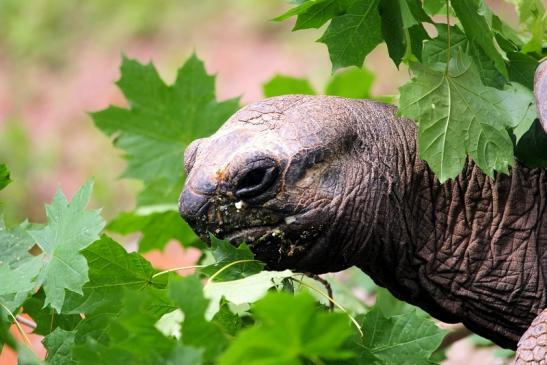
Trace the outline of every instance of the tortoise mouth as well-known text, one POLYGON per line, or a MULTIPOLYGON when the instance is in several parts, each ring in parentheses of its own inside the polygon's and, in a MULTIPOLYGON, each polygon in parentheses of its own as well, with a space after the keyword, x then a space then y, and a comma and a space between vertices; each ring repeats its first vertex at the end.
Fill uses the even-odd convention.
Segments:
POLYGON ((250 245, 256 244, 256 243, 267 240, 268 237, 273 237, 278 236, 283 234, 282 228, 283 229, 282 225, 265 225, 261 226, 243 227, 224 234, 224 239, 228 240, 232 245, 238 245, 244 242, 250 245))
POLYGON ((225 226, 221 231, 209 231, 220 239, 225 239, 229 241, 231 245, 238 246, 245 242, 254 254, 257 259, 266 263, 268 269, 279 270, 289 268, 293 269, 298 267, 300 262, 306 259, 307 255, 311 252, 317 238, 322 232, 318 230, 312 233, 310 230, 298 223, 298 218, 292 217, 286 218, 275 224, 266 224, 251 226, 240 226, 229 229, 225 226))

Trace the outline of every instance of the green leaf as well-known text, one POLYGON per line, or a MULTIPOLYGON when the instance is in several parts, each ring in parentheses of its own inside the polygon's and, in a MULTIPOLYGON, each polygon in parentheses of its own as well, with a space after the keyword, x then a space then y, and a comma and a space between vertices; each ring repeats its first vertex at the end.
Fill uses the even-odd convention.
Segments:
POLYGON ((225 281, 243 278, 260 272, 264 267, 263 263, 256 261, 239 263, 224 269, 223 268, 233 262, 243 260, 254 260, 254 255, 246 244, 242 244, 237 247, 233 246, 228 242, 212 238, 212 254, 216 262, 202 269, 199 271, 207 276, 211 276, 222 270, 222 271, 215 276, 215 281, 225 281))
POLYGON ((474 334, 468 337, 468 338, 471 343, 476 347, 488 347, 495 346, 495 345, 492 341, 478 335, 474 334))
POLYGON ((157 207, 168 207, 168 209, 163 209, 160 211, 170 210, 174 211, 178 209, 176 204, 179 198, 185 177, 181 177, 180 181, 174 185, 166 178, 159 178, 147 184, 137 197, 137 210, 136 214, 144 215, 147 210, 149 215, 154 212, 158 212, 157 207))
POLYGON ((421 23, 425 21, 430 22, 431 20, 423 10, 420 1, 412 0, 380 0, 381 27, 383 36, 387 46, 389 54, 393 61, 398 66, 403 59, 413 54, 419 59, 421 58, 422 41, 429 38, 421 23))
POLYGON ((507 79, 508 74, 504 60, 504 55, 502 51, 496 47, 494 35, 489 25, 485 15, 489 13, 486 6, 482 0, 458 0, 450 3, 462 25, 469 40, 478 44, 486 54, 494 63, 497 70, 507 79))
POLYGON ((194 347, 190 346, 185 346, 178 344, 169 355, 166 360, 166 365, 201 365, 203 360, 203 351, 199 350, 194 347))
POLYGON ((100 240, 96 241, 82 252, 89 264, 89 282, 83 286, 83 295, 67 292, 67 297, 62 312, 70 314, 88 313, 106 311, 115 312, 120 305, 120 298, 119 293, 122 288, 129 288, 135 290, 142 290, 146 288, 160 288, 165 287, 165 277, 152 278, 155 272, 150 263, 137 253, 129 253, 118 243, 103 235, 100 240))
POLYGON ((423 57, 422 62, 427 63, 446 62, 450 51, 451 54, 457 53, 459 49, 466 51, 472 57, 480 75, 481 79, 485 85, 499 88, 503 88, 506 83, 506 81, 502 74, 497 70, 493 61, 486 55, 482 49, 472 42, 470 42, 466 36, 457 26, 450 26, 450 48, 448 40, 448 30, 446 25, 436 25, 438 36, 434 39, 426 42, 423 49, 423 57))
POLYGON ((6 165, 4 164, 0 164, 0 190, 4 189, 11 181, 10 177, 10 173, 6 165))
POLYGON ((182 159, 184 149, 194 139, 207 136, 216 130, 238 107, 238 100, 216 102, 214 91, 214 77, 207 74, 201 61, 193 54, 178 72, 175 84, 168 86, 163 82, 152 64, 144 65, 124 57, 121 69, 121 77, 117 84, 129 102, 130 110, 112 106, 105 110, 91 114, 96 126, 109 136, 116 135, 114 144, 125 151, 128 164, 123 176, 142 180, 145 184, 145 188, 154 181, 163 179, 169 183, 168 191, 176 187, 180 189, 183 176, 182 159))
POLYGON ((151 359, 168 354, 175 345, 175 340, 171 337, 164 336, 155 326, 158 320, 165 314, 173 310, 175 307, 168 299, 166 289, 157 289, 149 287, 143 290, 124 289, 122 308, 121 312, 112 323, 108 332, 110 339, 110 345, 123 350, 138 358, 145 358, 150 357, 151 359))
POLYGON ((439 328, 430 320, 417 315, 413 311, 388 318, 384 317, 379 309, 374 309, 365 315, 362 324, 364 331, 364 336, 361 343, 362 351, 360 358, 369 360, 374 359, 375 363, 382 364, 419 365, 431 365, 430 358, 434 351, 438 348, 447 332, 439 328))
POLYGON ((343 14, 347 6, 348 0, 308 0, 273 19, 276 21, 283 21, 293 16, 297 16, 297 20, 293 29, 293 31, 312 28, 319 28, 332 18, 338 15, 343 14))
POLYGON ((507 173, 509 165, 513 163, 513 145, 506 128, 513 128, 530 116, 530 106, 533 101, 524 89, 510 84, 504 91, 485 86, 481 83, 477 72, 469 58, 458 51, 445 71, 445 65, 439 64, 428 67, 416 64, 410 66, 416 77, 401 88, 400 113, 417 121, 419 125, 418 141, 420 157, 426 160, 441 182, 457 176, 463 168, 467 152, 487 175, 492 176, 495 170, 507 173))
POLYGON ((365 58, 382 40, 380 20, 380 16, 378 10, 378 0, 354 0, 348 9, 346 14, 334 17, 323 35, 318 41, 326 44, 328 48, 333 70, 344 67, 354 65, 360 67, 363 63, 365 58))
POLYGON ((522 136, 529 130, 537 116, 537 109, 535 103, 534 93, 529 89, 517 83, 512 83, 510 88, 507 89, 506 98, 500 98, 497 105, 500 107, 505 109, 506 115, 510 117, 513 122, 511 124, 514 128, 513 133, 516 138, 516 142, 519 142, 522 136))
POLYGON ((303 94, 312 95, 316 94, 313 88, 310 84, 308 80, 304 79, 295 78, 290 76, 280 75, 276 75, 266 83, 263 86, 263 93, 265 97, 270 97, 283 95, 290 94, 303 94))
POLYGON ((527 43, 522 46, 522 51, 526 53, 534 52, 541 53, 545 37, 545 33, 547 26, 547 20, 545 14, 545 8, 543 2, 540 0, 513 0, 513 1, 517 7, 520 23, 525 25, 530 34, 530 37, 527 43))
POLYGON ((142 232, 142 236, 139 241, 139 252, 146 252, 155 249, 162 249, 169 240, 175 239, 182 243, 186 246, 190 246, 199 242, 198 238, 186 222, 182 219, 177 211, 169 210, 143 214, 138 211, 132 212, 124 212, 119 215, 106 226, 107 230, 125 235, 137 232, 142 232))
POLYGON ((371 98, 371 88, 375 77, 372 72, 364 68, 359 68, 353 67, 348 69, 337 72, 330 80, 326 87, 326 94, 329 95, 360 99, 363 98, 371 98))
POLYGON ((445 7, 446 3, 446 0, 423 0, 423 7, 426 12, 430 15, 436 15, 442 13, 446 13, 442 11, 445 7))
POLYGON ((242 279, 222 282, 208 282, 204 289, 204 294, 206 298, 210 299, 210 303, 205 314, 206 318, 212 318, 218 311, 220 307, 220 303, 222 298, 233 304, 238 305, 246 304, 255 302, 264 296, 270 288, 280 285, 284 279, 292 276, 294 274, 289 270, 283 271, 263 271, 251 276, 242 279))
POLYGON ((531 128, 523 136, 517 144, 516 155, 525 165, 531 168, 547 168, 547 136, 539 120, 535 120, 531 128))
POLYGON ((538 65, 538 61, 534 58, 528 55, 518 52, 509 52, 507 55, 510 61, 510 63, 508 67, 509 77, 510 80, 517 82, 523 85, 533 91, 533 84, 535 71, 538 65))
POLYGON ((40 281, 46 294, 45 305, 50 305, 60 313, 65 297, 65 289, 81 294, 83 285, 88 281, 88 265, 80 251, 99 238, 99 233, 103 228, 105 223, 101 217, 98 210, 89 211, 85 210, 90 198, 92 189, 92 182, 86 182, 69 203, 62 192, 58 190, 54 197, 51 205, 46 206, 46 212, 48 219, 48 224, 41 229, 28 232, 44 252, 39 257, 41 261, 40 281))
POLYGON ((433 22, 429 17, 424 11, 420 0, 398 0, 401 11, 402 19, 403 23, 403 27, 407 29, 411 27, 422 23, 423 22, 433 22))
POLYGON ((182 326, 182 342, 186 345, 190 345, 204 350, 204 360, 211 362, 224 350, 228 343, 228 338, 226 333, 220 323, 207 321, 205 318, 205 313, 209 304, 207 299, 203 296, 203 288, 199 279, 196 275, 182 278, 175 278, 169 282, 168 290, 170 297, 174 302, 184 313, 184 320, 182 326))
MULTIPOLYGON (((49 334, 54 330, 58 328, 67 331, 71 331, 75 329, 78 324, 82 319, 80 314, 56 314, 52 308, 45 308, 45 295, 43 290, 39 290, 36 294, 26 300, 23 304, 24 313, 29 315, 38 326, 33 331, 33 333, 45 336, 49 334)), ((65 303, 67 302, 70 295, 66 296, 65 303)))
POLYGON ((118 294, 121 298, 119 306, 115 308, 115 312, 107 312, 89 315, 78 327, 75 338, 76 345, 73 351, 73 357, 80 364, 145 364, 143 365, 162 364, 171 356, 177 342, 173 338, 163 336, 156 328, 156 323, 164 314, 176 309, 169 300, 165 289, 147 287, 140 290, 126 289, 118 290, 118 294))
POLYGON ((379 309, 385 317, 390 317, 411 312, 416 311, 416 307, 403 301, 399 300, 392 295, 387 289, 380 287, 377 288, 376 302, 374 307, 379 309))
POLYGON ((309 363, 321 363, 325 360, 346 359, 353 355, 342 348, 343 344, 351 335, 353 331, 346 315, 339 313, 329 313, 319 311, 313 298, 308 294, 303 293, 295 296, 282 292, 272 293, 253 306, 253 312, 258 322, 255 326, 241 331, 224 354, 220 358, 219 365, 244 364, 248 365, 259 364, 276 364, 293 365, 309 363))
POLYGON ((67 331, 60 328, 57 328, 42 340, 47 352, 46 360, 49 365, 73 365, 78 363, 72 358, 72 350, 74 345, 75 331, 67 331))
POLYGON ((10 332, 10 328, 13 322, 12 318, 3 306, 0 306, 0 354, 5 344, 6 345, 13 349, 17 348, 17 344, 10 332))
MULTIPOLYGON (((235 336, 243 326, 243 319, 237 314, 233 313, 230 309, 230 305, 227 301, 223 301, 218 312, 217 312, 213 318, 213 321, 222 325, 228 335, 235 336)), ((238 310, 241 307, 237 307, 238 310)))
POLYGON ((399 1, 397 0, 380 0, 379 9, 381 16, 381 25, 382 35, 386 44, 390 57, 398 68, 404 56, 407 49, 405 35, 405 30, 403 27, 403 22, 400 10, 399 1))
POLYGON ((34 241, 27 232, 30 226, 27 222, 25 222, 11 229, 6 228, 5 223, 0 218, 0 252, 2 252, 0 259, 0 267, 7 265, 11 267, 15 267, 32 258, 32 256, 29 252, 34 245, 34 241))

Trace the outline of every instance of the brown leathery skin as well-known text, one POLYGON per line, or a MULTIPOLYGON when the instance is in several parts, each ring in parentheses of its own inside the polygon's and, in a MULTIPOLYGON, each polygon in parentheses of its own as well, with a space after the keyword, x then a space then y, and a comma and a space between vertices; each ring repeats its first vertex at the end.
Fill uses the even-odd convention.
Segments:
POLYGON ((495 180, 484 175, 472 161, 468 161, 463 171, 456 179, 440 184, 426 164, 416 156, 416 125, 411 121, 396 117, 394 107, 370 101, 321 96, 285 96, 270 99, 247 106, 235 114, 213 136, 199 141, 187 159, 188 178, 180 200, 181 213, 199 233, 208 231, 236 242, 248 241, 255 254, 273 269, 289 268, 316 273, 335 271, 356 265, 399 298, 419 306, 444 322, 463 322, 468 328, 500 345, 513 348, 534 318, 547 306, 547 295, 544 272, 547 268, 547 171, 543 169, 528 169, 516 161, 510 176, 499 174, 495 180), (266 166, 277 166, 280 175, 262 195, 241 200, 233 194, 249 166, 266 162, 266 166), (244 231, 246 227, 257 227, 263 221, 265 227, 244 231))
POLYGON ((519 341, 515 361, 515 365, 547 365, 547 308, 535 318, 530 327, 524 334, 519 341))

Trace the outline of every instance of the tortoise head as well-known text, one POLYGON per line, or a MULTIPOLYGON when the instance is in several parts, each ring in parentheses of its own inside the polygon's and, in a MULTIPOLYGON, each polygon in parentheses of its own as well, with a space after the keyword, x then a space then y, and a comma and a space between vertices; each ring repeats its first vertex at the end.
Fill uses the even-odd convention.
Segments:
POLYGON ((360 162, 359 142, 355 119, 348 105, 351 100, 331 97, 284 96, 270 99, 247 106, 236 113, 212 136, 194 141, 186 150, 184 160, 187 178, 180 200, 180 214, 202 238, 212 234, 235 245, 246 242, 257 257, 273 269, 293 268, 300 271, 321 272, 340 270, 350 265, 350 259, 343 254, 343 247, 354 239, 354 229, 350 228, 358 214, 359 187, 366 182, 360 162))

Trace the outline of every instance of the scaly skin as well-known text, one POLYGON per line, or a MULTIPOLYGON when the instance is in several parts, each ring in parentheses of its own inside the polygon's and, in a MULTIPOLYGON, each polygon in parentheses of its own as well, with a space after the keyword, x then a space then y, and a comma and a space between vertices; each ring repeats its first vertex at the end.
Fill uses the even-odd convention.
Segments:
POLYGON ((518 344, 518 348, 515 361, 515 365, 547 365, 547 308, 539 316, 535 318, 530 327, 521 338, 518 344))
POLYGON ((395 116, 395 108, 370 101, 316 96, 287 96, 269 99, 246 107, 236 113, 214 136, 192 143, 185 155, 185 164, 189 174, 181 199, 181 213, 200 235, 209 232, 236 243, 248 241, 256 255, 274 269, 288 268, 317 273, 336 271, 356 265, 399 298, 419 306, 444 322, 462 322, 473 331, 503 346, 513 348, 532 321, 547 305, 546 277, 547 259, 547 170, 529 169, 516 162, 510 176, 500 175, 494 180, 485 176, 470 160, 458 178, 441 185, 424 162, 418 159, 416 149, 416 128, 413 122, 395 116))

